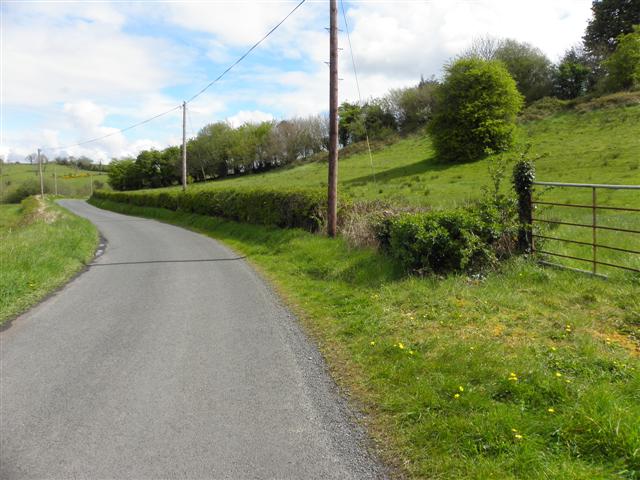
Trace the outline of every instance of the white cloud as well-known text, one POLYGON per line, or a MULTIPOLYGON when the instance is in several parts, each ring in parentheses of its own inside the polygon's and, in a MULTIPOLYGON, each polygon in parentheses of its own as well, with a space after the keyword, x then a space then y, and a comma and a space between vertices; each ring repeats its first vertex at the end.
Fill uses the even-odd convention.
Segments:
POLYGON ((246 123, 258 123, 273 120, 273 115, 269 113, 257 110, 251 111, 246 111, 242 110, 233 116, 227 118, 227 122, 234 127, 240 126, 246 123))
MULTIPOLYGON (((293 8, 295 1, 229 1, 215 2, 137 3, 81 2, 3 2, 1 79, 2 83, 2 128, 0 132, 0 154, 32 152, 32 145, 60 145, 103 135, 170 109, 211 80, 216 74, 269 30, 293 8), (34 113, 30 125, 26 120, 30 108, 34 113)), ((416 83, 421 76, 440 75, 443 64, 471 43, 472 39, 486 34, 529 42, 543 50, 553 61, 581 38, 590 14, 591 0, 539 0, 535 2, 507 0, 433 0, 427 1, 345 2, 363 98, 384 95, 389 89, 416 83)), ((235 124, 319 113, 328 109, 328 70, 324 63, 328 58, 328 3, 308 1, 225 79, 189 105, 189 128, 194 135, 201 126, 226 117, 235 124)), ((74 155, 84 154, 103 159, 135 153, 135 148, 162 146, 180 141, 181 112, 177 111, 150 125, 74 149, 74 155)), ((342 14, 339 10, 341 27, 340 100, 358 99, 342 14)))

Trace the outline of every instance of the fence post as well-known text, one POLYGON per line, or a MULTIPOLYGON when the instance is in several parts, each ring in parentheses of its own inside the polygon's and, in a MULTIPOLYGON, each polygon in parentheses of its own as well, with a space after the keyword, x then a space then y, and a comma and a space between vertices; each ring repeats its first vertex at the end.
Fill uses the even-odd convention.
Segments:
POLYGON ((592 246, 593 268, 593 275, 597 274, 597 233, 596 218, 597 204, 596 189, 595 185, 592 189, 592 246))
POLYGON ((535 168, 533 163, 522 158, 515 164, 513 172, 513 185, 517 196, 519 220, 520 224, 518 235, 518 250, 522 253, 532 253, 534 249, 533 235, 533 205, 532 201, 533 185, 535 178, 535 168))

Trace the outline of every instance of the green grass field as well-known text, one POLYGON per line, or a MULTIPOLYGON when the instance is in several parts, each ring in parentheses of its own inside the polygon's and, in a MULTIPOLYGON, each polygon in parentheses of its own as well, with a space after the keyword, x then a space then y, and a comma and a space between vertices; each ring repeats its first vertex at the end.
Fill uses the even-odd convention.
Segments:
POLYGON ((90 223, 49 202, 44 203, 34 197, 30 197, 20 205, 0 205, 0 296, 0 325, 36 303, 49 293, 64 284, 92 258, 98 241, 97 229, 90 223))
MULTIPOLYGON (((52 164, 44 164, 45 194, 55 194, 56 176, 58 195, 69 198, 81 198, 90 196, 91 187, 90 182, 92 177, 94 184, 94 188, 109 188, 107 181, 107 174, 102 172, 90 172, 66 166, 52 164)), ((0 180, 1 188, 0 203, 4 203, 19 186, 27 183, 35 188, 34 193, 40 193, 38 166, 29 164, 3 164, 0 180)))
MULTIPOLYGON (((357 200, 381 200, 399 204, 437 208, 448 208, 467 204, 481 196, 482 188, 490 183, 489 167, 501 158, 509 162, 516 159, 527 143, 531 145, 530 158, 542 157, 536 160, 537 180, 541 181, 640 185, 640 105, 604 108, 590 111, 560 113, 540 120, 519 124, 517 146, 512 152, 473 163, 446 165, 437 161, 429 138, 423 135, 406 138, 373 152, 372 164, 367 153, 351 155, 339 161, 340 191, 357 200)), ((298 186, 326 187, 327 163, 319 161, 300 166, 225 180, 191 185, 193 190, 267 186, 272 188, 298 186)), ((592 192, 588 189, 550 188, 540 187, 535 190, 538 200, 590 205, 592 192)), ((540 207, 536 213, 539 218, 591 224, 591 211, 586 209, 570 209, 563 207, 540 207)), ((640 213, 599 210, 597 222, 602 225, 640 230, 640 213)), ((623 191, 603 190, 598 192, 598 203, 603 205, 640 208, 640 191, 623 191)), ((640 234, 622 234, 601 229, 598 233, 598 243, 640 251, 640 234)), ((591 229, 574 227, 541 225, 543 235, 582 241, 591 241, 591 229)), ((640 270, 640 256, 601 248, 597 256, 602 261, 640 270)), ((547 240, 539 245, 548 251, 588 258, 592 256, 590 247, 547 240)), ((589 262, 552 258, 548 260, 576 268, 589 269, 589 262)), ((502 187, 510 188, 510 165, 502 187)), ((616 270, 600 266, 601 273, 614 274, 616 270)))
POLYGON ((337 382, 350 393, 350 398, 366 415, 366 423, 383 457, 396 468, 397 476, 446 479, 636 479, 640 478, 640 287, 639 278, 622 274, 607 280, 541 267, 524 258, 514 259, 480 280, 463 276, 417 278, 403 276, 389 259, 372 250, 351 247, 342 239, 332 240, 298 230, 286 230, 234 223, 210 217, 94 200, 95 205, 125 213, 151 217, 199 231, 220 240, 244 254, 273 284, 318 342, 337 382))

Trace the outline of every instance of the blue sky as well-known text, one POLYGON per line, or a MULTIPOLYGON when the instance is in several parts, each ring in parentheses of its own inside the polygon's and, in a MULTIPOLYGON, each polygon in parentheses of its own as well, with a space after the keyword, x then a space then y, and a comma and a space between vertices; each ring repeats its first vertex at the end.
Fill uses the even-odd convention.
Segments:
MULTIPOLYGON (((54 147, 45 153, 50 157, 63 153, 85 155, 102 161, 137 153, 140 149, 178 144, 181 134, 181 116, 179 110, 140 127, 91 144, 59 150, 63 146, 116 131, 182 103, 215 78, 292 9, 298 1, 101 2, 4 1, 0 4, 1 22, 0 156, 17 161, 39 147, 54 147)), ((389 89, 415 84, 421 76, 441 75, 441 65, 480 36, 508 37, 534 44, 554 60, 580 39, 590 15, 590 0, 401 0, 395 1, 344 1, 364 97, 383 95, 389 89)), ((188 135, 194 135, 204 124, 225 119, 235 124, 325 112, 328 99, 328 33, 328 1, 308 0, 281 28, 231 72, 188 106, 188 135)), ((357 100, 357 96, 343 24, 340 100, 357 100)))

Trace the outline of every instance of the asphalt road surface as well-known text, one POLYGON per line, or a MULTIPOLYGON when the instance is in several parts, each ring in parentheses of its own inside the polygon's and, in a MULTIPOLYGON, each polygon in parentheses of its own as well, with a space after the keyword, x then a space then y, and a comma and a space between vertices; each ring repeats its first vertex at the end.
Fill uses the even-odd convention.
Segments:
POLYGON ((66 208, 93 221, 107 240, 106 249, 85 272, 37 307, 17 319, 0 334, 0 478, 100 478, 218 478, 241 479, 276 478, 381 478, 385 473, 367 451, 365 437, 327 373, 319 353, 303 335, 292 316, 243 259, 211 239, 174 226, 100 210, 81 201, 60 201, 66 208))

